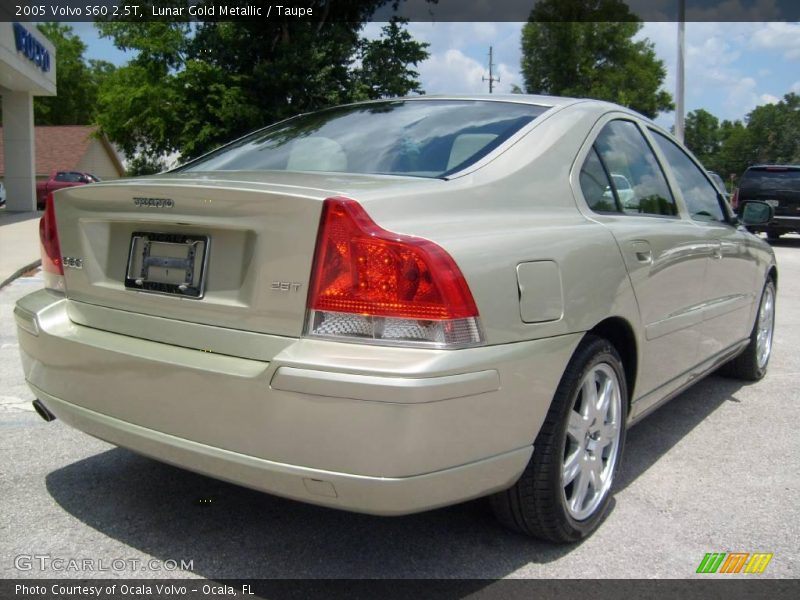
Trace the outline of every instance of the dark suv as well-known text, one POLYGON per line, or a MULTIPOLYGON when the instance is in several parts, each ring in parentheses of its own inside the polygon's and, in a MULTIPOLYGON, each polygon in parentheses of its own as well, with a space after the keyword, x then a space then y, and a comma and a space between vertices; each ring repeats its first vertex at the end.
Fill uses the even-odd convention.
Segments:
POLYGON ((800 233, 800 165, 760 165, 749 167, 741 177, 733 202, 738 212, 745 201, 756 200, 767 202, 774 208, 774 217, 768 224, 747 227, 754 232, 766 231, 768 239, 774 240, 787 233, 800 233))

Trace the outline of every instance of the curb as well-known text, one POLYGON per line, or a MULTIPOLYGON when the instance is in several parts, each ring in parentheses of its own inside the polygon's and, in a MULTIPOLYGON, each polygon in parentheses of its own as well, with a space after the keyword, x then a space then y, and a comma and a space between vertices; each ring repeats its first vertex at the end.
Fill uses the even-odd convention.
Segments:
POLYGON ((4 287, 12 282, 26 272, 41 265, 41 259, 37 259, 29 264, 22 267, 16 271, 9 277, 0 283, 0 289, 4 287))

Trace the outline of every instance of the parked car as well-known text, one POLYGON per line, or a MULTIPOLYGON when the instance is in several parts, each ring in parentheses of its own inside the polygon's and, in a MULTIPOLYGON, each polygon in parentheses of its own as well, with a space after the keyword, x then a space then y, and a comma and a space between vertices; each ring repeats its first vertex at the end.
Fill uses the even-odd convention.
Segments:
POLYGON ((774 216, 768 223, 748 226, 751 232, 766 232, 768 240, 774 241, 787 233, 800 233, 800 165, 758 165, 749 167, 741 177, 735 196, 735 205, 740 214, 743 203, 749 200, 764 201, 774 209, 774 216))
POLYGON ((37 182, 36 186, 37 202, 37 206, 39 210, 43 210, 45 205, 45 201, 48 194, 64 188, 98 182, 101 180, 90 173, 74 171, 54 171, 47 181, 37 182))
POLYGON ((727 189, 725 184, 723 180, 719 174, 713 171, 708 171, 708 174, 712 181, 720 192, 725 200, 729 203, 731 202, 731 196, 727 189))
MULTIPOLYGON (((59 419, 94 436, 169 463, 270 493, 331 507, 381 515, 412 513, 488 495, 501 521, 519 531, 561 543, 589 536, 604 517, 623 452, 626 429, 703 376, 721 367, 733 376, 756 381, 766 372, 772 345, 777 269, 770 245, 744 230, 701 167, 670 134, 642 116, 610 103, 539 96, 426 97, 349 104, 292 118, 246 136, 169 173, 60 190, 48 202, 41 228, 46 288, 19 300, 15 311, 24 370, 40 416, 59 419), (612 173, 624 174, 636 198, 626 207, 612 173)), ((769 220, 770 206, 752 201, 742 215, 752 223, 769 220)))
POLYGON ((1 181, 0 183, 0 207, 1 207, 5 206, 6 202, 6 191, 3 183, 1 181))
POLYGON ((614 208, 616 204, 615 198, 619 198, 620 204, 625 208, 636 208, 635 203, 636 198, 635 193, 628 180, 623 174, 611 173, 610 176, 614 183, 614 189, 610 184, 606 187, 603 195, 604 201, 604 205, 603 210, 610 210, 614 208))

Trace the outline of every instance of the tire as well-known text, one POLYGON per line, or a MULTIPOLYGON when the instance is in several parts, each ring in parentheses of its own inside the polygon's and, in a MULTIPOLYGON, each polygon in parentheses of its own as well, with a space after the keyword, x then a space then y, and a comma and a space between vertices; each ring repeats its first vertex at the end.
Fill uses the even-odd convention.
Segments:
POLYGON ((774 329, 776 290, 774 281, 769 279, 763 289, 755 322, 750 337, 749 343, 743 352, 720 368, 719 373, 728 377, 750 381, 757 381, 763 378, 766 373, 772 348, 774 329))
POLYGON ((769 230, 766 232, 767 240, 770 242, 775 242, 779 240, 782 234, 782 232, 774 230, 769 230))
POLYGON ((532 457, 521 477, 510 489, 494 494, 491 503, 496 516, 507 527, 531 536, 558 543, 576 542, 590 535, 598 526, 608 509, 614 477, 618 469, 624 446, 628 401, 623 364, 615 348, 606 340, 590 334, 581 342, 567 366, 541 429, 536 438, 532 457), (590 386, 600 393, 597 402, 608 396, 607 408, 591 412, 585 400, 590 386), (603 393, 608 384, 611 394, 603 393))

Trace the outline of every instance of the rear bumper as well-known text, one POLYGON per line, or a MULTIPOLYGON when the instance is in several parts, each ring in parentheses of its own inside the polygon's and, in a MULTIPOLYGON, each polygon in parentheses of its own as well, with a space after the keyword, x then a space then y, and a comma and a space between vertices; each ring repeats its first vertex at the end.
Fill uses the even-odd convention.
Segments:
POLYGON ((373 477, 326 471, 285 464, 224 450, 141 427, 62 401, 32 386, 33 391, 59 419, 72 426, 96 437, 168 463, 234 483, 281 496, 320 505, 379 515, 402 515, 426 510, 475 497, 511 486, 525 467, 532 453, 532 447, 523 448, 466 465, 421 475, 401 478, 373 477))
POLYGON ((67 316, 67 301, 42 290, 20 300, 15 311, 26 379, 37 397, 61 420, 94 436, 172 464, 274 494, 333 507, 384 515, 416 512, 484 495, 511 486, 528 463, 533 443, 564 368, 581 336, 573 335, 508 345, 450 351, 388 348, 303 339, 290 342, 269 362, 219 355, 102 331, 73 323, 67 316))

